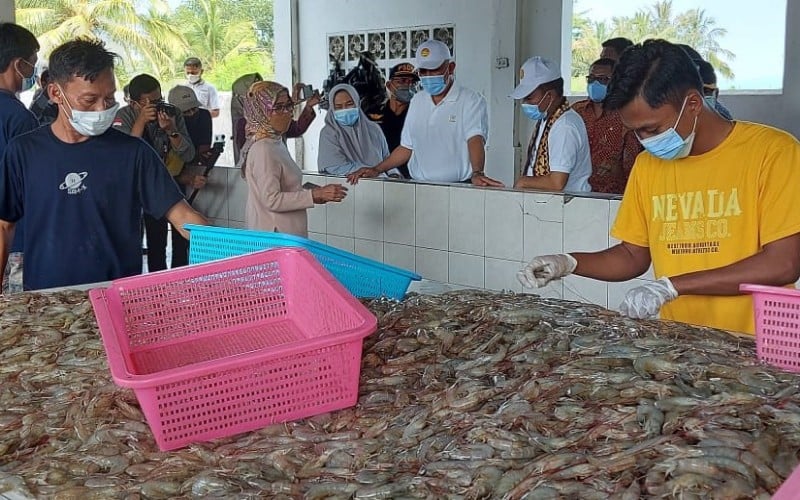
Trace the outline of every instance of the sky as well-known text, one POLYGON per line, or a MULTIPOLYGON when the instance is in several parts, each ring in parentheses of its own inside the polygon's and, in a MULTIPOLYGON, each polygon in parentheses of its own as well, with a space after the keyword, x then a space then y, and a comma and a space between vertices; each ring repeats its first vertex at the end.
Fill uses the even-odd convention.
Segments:
MULTIPOLYGON (((733 83, 718 76, 718 84, 721 89, 735 88, 739 90, 778 90, 782 88, 784 64, 786 17, 786 0, 758 0, 757 2, 741 0, 673 0, 673 11, 676 13, 695 8, 704 9, 708 17, 714 18, 718 27, 724 28, 729 32, 720 39, 720 45, 736 54, 736 58, 729 63, 735 75, 733 83)), ((630 15, 642 8, 649 8, 655 0, 577 0, 573 8, 575 12, 588 11, 587 15, 595 21, 610 20, 613 16, 630 15)))

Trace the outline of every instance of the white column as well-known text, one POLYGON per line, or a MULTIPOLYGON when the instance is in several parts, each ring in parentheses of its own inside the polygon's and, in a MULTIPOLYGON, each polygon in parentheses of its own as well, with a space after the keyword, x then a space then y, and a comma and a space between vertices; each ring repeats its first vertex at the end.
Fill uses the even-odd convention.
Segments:
POLYGON ((0 0, 0 22, 15 22, 15 0, 0 0))

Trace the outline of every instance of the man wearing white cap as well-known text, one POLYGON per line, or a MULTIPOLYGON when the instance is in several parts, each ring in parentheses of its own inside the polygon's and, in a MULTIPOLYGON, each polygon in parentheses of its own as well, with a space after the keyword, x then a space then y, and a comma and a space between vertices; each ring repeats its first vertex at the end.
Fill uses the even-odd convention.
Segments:
POLYGON ((488 136, 488 117, 485 99, 474 91, 455 84, 454 77, 455 64, 448 48, 443 42, 429 39, 417 48, 416 63, 420 77, 420 84, 423 90, 415 95, 411 102, 401 136, 401 143, 386 160, 373 167, 364 167, 348 176, 348 180, 354 184, 362 177, 373 177, 407 163, 412 179, 437 182, 468 182, 480 186, 503 186, 500 182, 486 176, 484 172, 485 152, 485 143, 488 136))
POLYGON ((571 110, 563 92, 564 82, 558 66, 552 61, 537 56, 526 60, 520 71, 520 82, 509 97, 522 100, 522 112, 528 118, 537 122, 528 145, 526 160, 520 177, 514 187, 552 191, 582 192, 591 190, 588 180, 591 174, 591 160, 588 137, 584 122, 578 113, 571 110))

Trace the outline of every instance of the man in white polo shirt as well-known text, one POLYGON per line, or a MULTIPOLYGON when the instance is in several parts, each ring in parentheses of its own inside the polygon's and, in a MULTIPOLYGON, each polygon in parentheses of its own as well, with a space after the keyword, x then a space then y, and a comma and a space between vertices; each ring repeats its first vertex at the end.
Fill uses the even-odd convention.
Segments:
POLYGON ((527 154, 521 175, 514 187, 552 191, 583 192, 592 190, 588 181, 592 170, 588 136, 584 121, 578 113, 571 109, 564 95, 564 82, 557 64, 549 60, 537 56, 526 60, 520 71, 520 82, 509 97, 522 100, 522 112, 528 118, 537 122, 526 150, 527 154))
POLYGON ((201 104, 200 108, 207 109, 211 114, 212 118, 218 117, 220 113, 220 104, 217 89, 211 84, 205 81, 202 77, 204 71, 200 60, 196 57, 191 57, 185 60, 184 67, 188 86, 194 91, 197 98, 201 104))
POLYGON ((412 179, 436 182, 468 182, 480 186, 502 186, 502 183, 486 176, 484 172, 485 154, 485 145, 488 134, 488 119, 485 99, 475 92, 454 83, 455 64, 446 45, 438 40, 428 40, 417 47, 416 64, 419 73, 422 90, 412 98, 401 136, 401 143, 384 161, 373 167, 364 167, 349 175, 348 180, 355 185, 360 177, 375 177, 407 162, 412 179))

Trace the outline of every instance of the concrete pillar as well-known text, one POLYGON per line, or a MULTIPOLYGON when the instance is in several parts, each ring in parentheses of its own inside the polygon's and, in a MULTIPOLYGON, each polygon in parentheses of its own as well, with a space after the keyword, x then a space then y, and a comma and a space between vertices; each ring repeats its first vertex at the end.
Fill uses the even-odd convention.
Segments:
POLYGON ((0 0, 0 22, 15 22, 15 0, 0 0))

